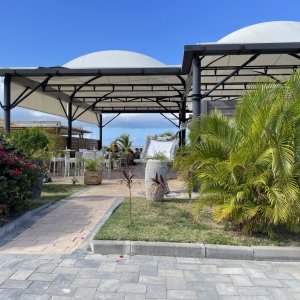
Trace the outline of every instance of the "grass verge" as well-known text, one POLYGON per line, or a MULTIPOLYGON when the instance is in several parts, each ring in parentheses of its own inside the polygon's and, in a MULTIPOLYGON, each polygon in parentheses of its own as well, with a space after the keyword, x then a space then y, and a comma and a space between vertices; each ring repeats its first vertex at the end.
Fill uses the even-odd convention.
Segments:
POLYGON ((94 238, 97 240, 122 240, 145 241, 181 242, 232 245, 242 245, 246 246, 257 245, 273 245, 300 246, 299 235, 281 235, 271 239, 265 236, 246 236, 241 233, 225 229, 223 224, 219 224, 213 221, 212 217, 212 213, 210 208, 205 209, 200 217, 200 221, 195 222, 191 213, 193 203, 189 202, 188 200, 170 199, 165 200, 162 209, 159 203, 153 203, 140 198, 136 198, 132 200, 132 226, 128 225, 129 203, 127 198, 111 216, 108 220, 100 229, 94 238))

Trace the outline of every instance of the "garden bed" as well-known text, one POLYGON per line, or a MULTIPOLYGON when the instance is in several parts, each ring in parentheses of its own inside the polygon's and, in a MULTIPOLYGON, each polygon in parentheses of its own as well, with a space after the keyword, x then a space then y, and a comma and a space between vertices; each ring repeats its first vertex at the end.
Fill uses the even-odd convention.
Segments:
POLYGON ((10 216, 0 216, 0 227, 14 220, 22 215, 27 212, 35 209, 42 206, 47 203, 54 203, 75 193, 86 187, 87 186, 81 185, 58 184, 44 184, 42 194, 40 199, 31 199, 27 201, 25 206, 22 211, 17 212, 9 215, 10 216))
POLYGON ((163 208, 157 203, 152 203, 140 198, 136 198, 132 200, 132 226, 128 224, 129 203, 128 198, 123 202, 100 229, 93 239, 100 240, 155 241, 168 242, 202 243, 207 244, 240 245, 244 246, 259 245, 296 246, 300 246, 299 235, 280 235, 275 238, 269 238, 265 236, 247 236, 235 231, 225 229, 223 224, 218 224, 212 220, 211 208, 206 208, 202 214, 198 222, 194 222, 191 212, 193 203, 187 200, 177 199, 167 199, 163 204, 163 208))

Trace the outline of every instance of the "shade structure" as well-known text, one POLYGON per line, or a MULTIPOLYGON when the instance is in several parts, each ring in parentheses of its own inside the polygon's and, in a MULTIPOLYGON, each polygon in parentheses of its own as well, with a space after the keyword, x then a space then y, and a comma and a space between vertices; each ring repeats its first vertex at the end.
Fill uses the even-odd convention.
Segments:
POLYGON ((183 101, 182 92, 185 88, 185 81, 182 75, 180 66, 167 66, 157 60, 143 54, 127 51, 113 50, 111 51, 101 51, 82 56, 67 63, 63 67, 40 68, 12 68, 0 69, 0 75, 9 75, 11 79, 11 91, 12 105, 31 109, 60 116, 68 116, 68 110, 72 110, 72 119, 95 124, 99 123, 99 114, 106 113, 135 113, 139 112, 152 113, 179 112, 183 101), (71 107, 67 103, 71 103, 71 107))
POLYGON ((234 105, 247 88, 251 88, 252 84, 258 82, 274 82, 281 83, 286 81, 294 70, 298 68, 300 64, 300 22, 278 22, 268 22, 257 24, 240 29, 228 35, 214 43, 204 43, 185 46, 182 69, 183 73, 189 73, 192 78, 192 62, 195 57, 200 61, 201 95, 198 96, 201 100, 201 112, 205 113, 212 109, 217 108, 221 109, 226 114, 232 114, 234 105))

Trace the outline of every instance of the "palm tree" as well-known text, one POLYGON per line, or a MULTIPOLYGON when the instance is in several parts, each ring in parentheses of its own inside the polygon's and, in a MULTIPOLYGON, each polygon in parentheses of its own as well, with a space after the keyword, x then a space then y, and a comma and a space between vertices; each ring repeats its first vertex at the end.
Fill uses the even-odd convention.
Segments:
POLYGON ((122 151, 127 151, 132 145, 132 141, 130 141, 130 137, 129 134, 124 134, 120 135, 114 142, 119 146, 120 149, 121 147, 122 151))
POLYGON ((196 206, 196 213, 206 205, 213 205, 214 211, 214 218, 219 221, 226 221, 245 233, 260 232, 272 235, 282 228, 295 232, 300 232, 300 71, 297 71, 285 85, 272 84, 258 84, 254 86, 243 95, 236 108, 236 112, 232 118, 226 117, 217 112, 199 118, 192 123, 190 130, 190 144, 180 150, 176 158, 175 166, 181 171, 187 182, 190 180, 188 174, 192 173, 201 184, 201 196, 196 206))

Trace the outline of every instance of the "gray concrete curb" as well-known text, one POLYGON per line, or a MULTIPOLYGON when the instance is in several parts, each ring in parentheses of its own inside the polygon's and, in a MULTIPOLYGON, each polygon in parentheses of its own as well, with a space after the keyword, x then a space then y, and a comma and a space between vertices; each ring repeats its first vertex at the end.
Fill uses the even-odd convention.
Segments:
POLYGON ((300 247, 284 247, 262 246, 245 247, 244 246, 219 245, 184 243, 159 242, 125 241, 92 240, 94 241, 90 241, 91 251, 96 254, 142 255, 171 256, 183 257, 204 258, 234 259, 253 260, 279 260, 300 261, 300 247))

